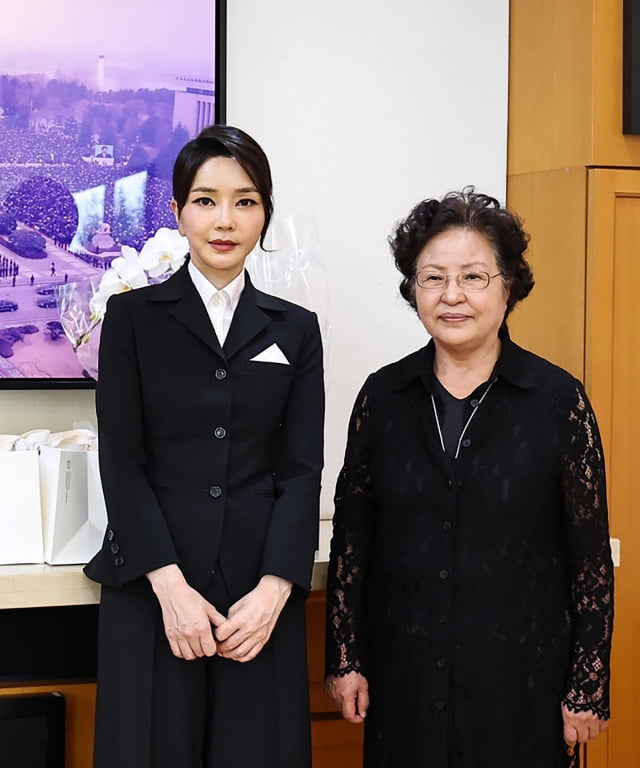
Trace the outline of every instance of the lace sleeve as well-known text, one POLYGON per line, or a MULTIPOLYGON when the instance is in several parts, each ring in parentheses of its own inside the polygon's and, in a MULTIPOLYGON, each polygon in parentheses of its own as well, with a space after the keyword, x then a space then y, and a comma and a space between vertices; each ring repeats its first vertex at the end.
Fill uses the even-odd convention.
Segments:
POLYGON ((569 438, 563 464, 563 486, 566 516, 565 523, 570 567, 574 625, 572 666, 568 679, 564 699, 565 705, 573 711, 590 710, 603 719, 609 719, 609 689, 610 669, 609 665, 613 619, 613 568, 610 550, 603 452, 595 416, 580 384, 575 390, 575 400, 568 414, 569 438))
POLYGON ((355 403, 349 426, 345 460, 336 484, 333 533, 327 583, 326 675, 341 676, 354 671, 366 674, 363 592, 364 578, 373 521, 371 488, 368 461, 370 422, 369 399, 366 382, 355 403))

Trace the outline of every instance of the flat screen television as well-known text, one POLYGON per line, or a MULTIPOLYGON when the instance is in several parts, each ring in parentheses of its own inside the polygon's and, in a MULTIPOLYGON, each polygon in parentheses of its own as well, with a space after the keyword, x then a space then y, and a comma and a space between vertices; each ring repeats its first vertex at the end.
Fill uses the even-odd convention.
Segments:
POLYGON ((623 11, 623 134, 640 134, 640 0, 624 0, 623 11))
POLYGON ((65 700, 61 693, 49 693, 0 696, 0 761, 8 768, 64 768, 65 752, 65 700))
POLYGON ((196 0, 179 6, 148 0, 113 0, 99 12, 92 4, 79 4, 74 0, 37 0, 33 3, 10 3, 4 10, 0 33, 0 346, 0 388, 86 388, 96 384, 76 354, 59 321, 58 286, 100 278, 125 245, 138 250, 161 227, 176 228, 170 208, 172 166, 179 149, 206 125, 225 121, 226 0, 196 0))

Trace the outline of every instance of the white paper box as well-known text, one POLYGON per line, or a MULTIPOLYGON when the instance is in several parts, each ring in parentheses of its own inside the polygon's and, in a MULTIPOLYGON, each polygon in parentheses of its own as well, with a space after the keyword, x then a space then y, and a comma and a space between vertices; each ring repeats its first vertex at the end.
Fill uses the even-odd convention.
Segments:
POLYGON ((42 502, 42 519, 44 538, 44 562, 54 565, 85 563, 97 552, 101 545, 107 520, 105 504, 100 482, 97 451, 71 450, 43 445, 40 449, 40 482, 42 502))
POLYGON ((36 449, 27 451, 0 451, 0 564, 43 563, 43 543, 41 519, 38 456, 36 449))

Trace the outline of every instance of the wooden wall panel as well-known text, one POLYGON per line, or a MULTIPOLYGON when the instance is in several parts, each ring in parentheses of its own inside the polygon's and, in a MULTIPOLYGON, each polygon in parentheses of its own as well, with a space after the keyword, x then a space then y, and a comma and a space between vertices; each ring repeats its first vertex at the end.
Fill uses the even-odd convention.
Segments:
POLYGON ((593 115, 590 127, 593 133, 593 147, 592 156, 587 164, 598 166, 619 166, 640 167, 640 136, 622 134, 622 45, 623 23, 623 0, 597 0, 593 5, 593 115))
POLYGON ((611 534, 621 540, 621 566, 616 572, 616 610, 612 667, 612 692, 613 716, 606 740, 606 756, 600 744, 589 751, 589 768, 624 768, 637 763, 637 733, 640 722, 640 615, 638 595, 640 590, 640 487, 636 481, 640 461, 640 412, 636 406, 640 388, 640 315, 638 311, 637 287, 640 283, 640 172, 595 170, 590 172, 589 185, 590 212, 589 233, 590 284, 588 302, 591 331, 587 348, 587 369, 592 399, 600 420, 608 466, 611 534))
POLYGON ((510 174, 519 174, 587 164, 591 154, 592 48, 592 4, 584 0, 510 0, 509 126, 508 139, 508 165, 510 174))
POLYGON ((599 419, 607 461, 612 535, 621 540, 621 566, 616 572, 616 613, 613 650, 612 721, 609 731, 587 748, 587 768, 625 768, 638 763, 636 736, 640 723, 640 514, 640 491, 635 479, 640 465, 639 418, 635 404, 640 388, 640 319, 636 287, 640 284, 640 136, 622 135, 622 0, 511 0, 508 203, 522 215, 532 236, 531 259, 538 282, 531 297, 520 306, 510 323, 514 339, 583 378, 599 419))
POLYGON ((509 206, 520 214, 531 237, 528 255, 536 283, 530 296, 518 305, 509 321, 512 336, 517 343, 565 368, 582 380, 584 373, 585 269, 586 252, 585 233, 586 201, 586 172, 584 168, 567 168, 561 170, 508 176, 507 197, 509 206))
POLYGON ((613 166, 640 167, 640 136, 622 135, 622 0, 510 0, 510 50, 508 164, 510 175, 580 166, 613 166))

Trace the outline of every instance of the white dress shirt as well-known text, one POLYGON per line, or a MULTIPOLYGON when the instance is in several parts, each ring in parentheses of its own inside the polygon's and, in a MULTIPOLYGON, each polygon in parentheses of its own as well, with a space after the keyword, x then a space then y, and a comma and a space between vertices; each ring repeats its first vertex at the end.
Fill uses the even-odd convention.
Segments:
POLYGON ((205 306, 221 346, 224 345, 231 323, 245 285, 244 270, 222 289, 218 290, 190 260, 188 264, 188 272, 205 306))

